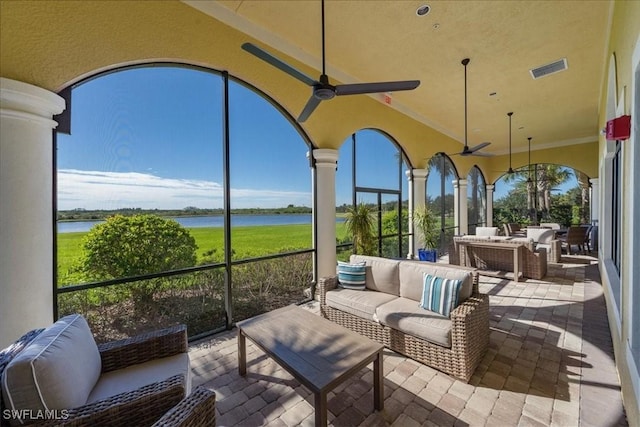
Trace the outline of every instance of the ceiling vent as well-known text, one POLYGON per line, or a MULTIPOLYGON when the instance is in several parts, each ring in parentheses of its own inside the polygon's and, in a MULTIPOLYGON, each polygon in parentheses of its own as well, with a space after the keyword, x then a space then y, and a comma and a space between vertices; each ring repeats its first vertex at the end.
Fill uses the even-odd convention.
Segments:
POLYGON ((562 59, 530 70, 531 76, 532 74, 533 79, 536 79, 568 69, 566 58, 562 59))

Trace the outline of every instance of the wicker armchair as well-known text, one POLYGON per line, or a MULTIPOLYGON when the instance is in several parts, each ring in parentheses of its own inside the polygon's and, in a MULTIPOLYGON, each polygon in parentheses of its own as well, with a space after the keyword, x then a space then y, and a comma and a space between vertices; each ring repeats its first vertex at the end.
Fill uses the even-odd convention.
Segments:
POLYGON ((572 254, 572 246, 576 246, 580 252, 585 253, 585 246, 591 248, 588 244, 589 234, 591 230, 591 226, 572 226, 569 227, 565 236, 561 236, 560 239, 562 243, 562 247, 566 248, 568 256, 572 254))
MULTIPOLYGON (((112 426, 117 425, 156 426, 210 426, 215 418, 215 393, 205 389, 198 388, 186 398, 186 386, 183 375, 174 375, 131 391, 125 392, 78 407, 66 409, 61 413, 65 415, 54 420, 25 420, 32 423, 45 426, 112 426)), ((187 342, 186 326, 179 325, 173 327, 140 335, 130 338, 98 345, 98 349, 102 363, 102 374, 188 351, 187 342)), ((13 344, 0 352, 0 379, 4 380, 5 369, 13 359, 21 353, 44 329, 28 332, 13 344)), ((1 401, 0 422, 3 427, 9 425, 10 410, 6 410, 4 399, 1 401)))

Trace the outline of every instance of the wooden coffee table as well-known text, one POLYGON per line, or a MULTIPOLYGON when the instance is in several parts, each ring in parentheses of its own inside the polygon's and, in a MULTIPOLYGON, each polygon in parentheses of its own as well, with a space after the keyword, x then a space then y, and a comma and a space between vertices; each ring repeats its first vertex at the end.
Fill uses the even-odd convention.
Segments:
POLYGON ((373 395, 375 409, 382 410, 384 405, 383 382, 383 346, 369 339, 297 306, 287 306, 237 323, 238 329, 238 363, 240 376, 246 376, 246 337, 253 342, 315 395, 315 422, 317 426, 325 426, 327 422, 327 393, 341 383, 373 361, 374 374, 373 395))

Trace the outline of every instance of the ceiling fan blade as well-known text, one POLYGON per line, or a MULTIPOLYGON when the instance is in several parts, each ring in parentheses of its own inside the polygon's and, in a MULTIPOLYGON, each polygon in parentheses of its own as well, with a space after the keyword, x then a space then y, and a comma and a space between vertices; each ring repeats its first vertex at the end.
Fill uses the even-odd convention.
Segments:
POLYGON ((482 143, 470 148, 469 151, 474 152, 475 152, 482 149, 483 148, 491 144, 490 142, 484 142, 482 143))
POLYGON ((336 88, 336 96, 345 95, 364 94, 371 93, 392 92, 410 90, 417 88, 420 84, 420 80, 412 80, 408 81, 383 82, 375 83, 367 83, 349 84, 337 85, 336 88))
POLYGON ((318 82, 295 68, 272 55, 268 52, 251 43, 244 43, 241 47, 246 51, 286 73, 306 84, 312 86, 318 83, 318 82))
POLYGON ((306 121, 319 104, 321 100, 317 98, 312 94, 300 115, 298 118, 298 122, 302 123, 306 121))

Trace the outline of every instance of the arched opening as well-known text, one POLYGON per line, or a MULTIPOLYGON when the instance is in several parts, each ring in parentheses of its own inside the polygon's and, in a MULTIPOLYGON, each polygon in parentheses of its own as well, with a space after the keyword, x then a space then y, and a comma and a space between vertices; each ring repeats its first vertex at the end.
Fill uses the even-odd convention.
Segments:
POLYGON ((468 209, 468 230, 469 234, 475 234, 476 227, 486 226, 486 182, 484 176, 481 171, 477 166, 474 166, 467 175, 467 195, 468 201, 467 205, 468 209))
POLYGON ((444 254, 448 249, 449 245, 452 241, 454 235, 459 233, 456 227, 455 214, 454 186, 453 181, 458 179, 458 175, 454 165, 450 158, 445 153, 437 153, 428 161, 427 168, 428 172, 426 186, 426 206, 438 217, 440 228, 440 241, 438 250, 440 254, 444 254))
POLYGON ((566 227, 572 225, 591 224, 589 177, 580 171, 564 166, 552 164, 532 164, 514 170, 513 174, 506 174, 496 181, 494 195, 494 224, 499 227, 506 223, 514 223, 535 225, 541 223, 557 223, 566 227))
POLYGON ((274 101, 251 86, 220 71, 171 63, 157 63, 123 68, 93 76, 62 91, 70 107, 56 136, 57 293, 55 310, 59 316, 75 311, 85 314, 100 339, 108 340, 175 323, 187 323, 191 337, 231 327, 234 322, 304 299, 313 279, 312 196, 310 167, 306 155, 312 145, 299 127, 274 101), (140 245, 118 260, 122 268, 112 270, 98 269, 92 260, 105 259, 113 266, 116 253, 125 253, 123 245, 140 245), (167 227, 180 228, 188 236, 183 253, 178 251, 173 234, 165 233, 167 227), (120 237, 106 239, 113 218, 120 218, 120 237), (154 224, 151 233, 142 233, 154 224), (122 236, 132 234, 130 241, 122 236))
MULTIPOLYGON (((339 152, 339 164, 336 176, 336 202, 338 215, 343 218, 348 218, 358 206, 364 206, 371 216, 372 239, 369 246, 360 250, 368 254, 389 257, 402 257, 407 255, 409 242, 408 225, 408 188, 404 171, 410 168, 407 158, 397 142, 383 131, 372 129, 363 129, 351 135, 342 145, 339 152)), ((338 259, 346 259, 356 248, 352 247, 353 236, 347 232, 344 222, 339 221, 337 231, 338 245, 337 249, 338 259)))

